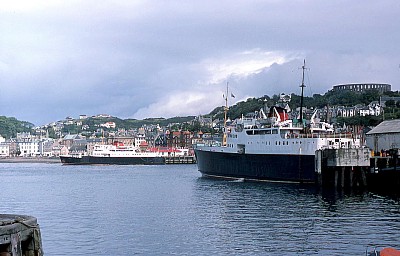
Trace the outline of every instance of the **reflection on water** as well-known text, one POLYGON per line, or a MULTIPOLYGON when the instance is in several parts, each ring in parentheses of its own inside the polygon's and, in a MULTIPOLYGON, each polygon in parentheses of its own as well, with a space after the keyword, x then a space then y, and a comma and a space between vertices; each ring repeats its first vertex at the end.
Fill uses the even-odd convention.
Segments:
POLYGON ((204 178, 199 178, 196 183, 197 199, 196 203, 204 207, 203 217, 213 215, 212 222, 212 228, 208 227, 209 236, 215 235, 214 239, 221 243, 231 242, 236 251, 242 248, 253 252, 286 253, 298 253, 339 254, 345 252, 362 253, 368 247, 398 246, 400 239, 396 237, 396 233, 400 231, 399 214, 399 201, 366 193, 340 193, 329 190, 319 190, 314 187, 297 184, 263 183, 218 181, 204 178))
POLYGON ((0 170, 2 181, 2 196, 0 200, 0 212, 32 215, 37 217, 41 228, 45 255, 163 255, 167 254, 184 255, 297 255, 305 254, 326 255, 363 255, 366 248, 400 247, 399 199, 363 192, 335 192, 327 190, 320 190, 308 185, 214 180, 201 177, 195 165, 137 166, 69 166, 38 164, 2 164, 0 170))

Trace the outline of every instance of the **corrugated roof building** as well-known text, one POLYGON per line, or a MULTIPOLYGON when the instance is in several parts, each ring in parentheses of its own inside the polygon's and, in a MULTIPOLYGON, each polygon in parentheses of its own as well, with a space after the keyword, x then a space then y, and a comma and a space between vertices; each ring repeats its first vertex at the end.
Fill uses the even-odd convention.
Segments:
POLYGON ((384 121, 370 131, 366 135, 366 142, 367 146, 374 150, 376 152, 383 150, 386 150, 394 148, 400 148, 400 119, 396 119, 394 120, 390 120, 384 121))

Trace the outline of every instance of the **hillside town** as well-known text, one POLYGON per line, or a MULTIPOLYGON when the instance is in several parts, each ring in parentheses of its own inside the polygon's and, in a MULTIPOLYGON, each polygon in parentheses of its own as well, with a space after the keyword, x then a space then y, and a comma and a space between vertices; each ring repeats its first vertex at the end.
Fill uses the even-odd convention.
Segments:
MULTIPOLYGON (((201 136, 201 132, 196 134, 186 131, 170 131, 157 125, 145 126, 141 128, 132 130, 118 129, 113 122, 106 122, 103 127, 101 125, 93 135, 87 137, 81 134, 63 134, 58 132, 60 138, 50 138, 40 126, 36 128, 34 134, 28 133, 18 133, 16 137, 8 139, 0 137, 0 157, 57 157, 71 153, 81 153, 86 152, 92 148, 97 144, 111 144, 118 141, 127 145, 132 145, 143 150, 155 150, 155 148, 168 154, 178 155, 182 153, 186 155, 192 154, 189 150, 196 141, 196 137, 201 136), (98 136, 99 133, 106 136, 98 136)), ((62 126, 72 122, 76 125, 79 125, 79 119, 74 120, 68 119, 58 122, 53 126, 47 127, 46 130, 54 128, 57 132, 62 126)))
MULTIPOLYGON (((90 117, 82 114, 78 118, 67 117, 63 120, 36 127, 30 132, 17 133, 16 137, 6 138, 0 135, 0 157, 4 158, 13 157, 41 157, 54 158, 72 153, 81 153, 88 152, 97 144, 111 144, 117 142, 135 146, 143 151, 161 151, 169 155, 193 155, 193 146, 206 140, 221 140, 224 123, 224 119, 207 116, 198 116, 185 123, 191 125, 197 124, 201 129, 194 131, 190 131, 181 124, 170 124, 163 126, 156 124, 146 124, 139 128, 127 129, 120 127, 113 121, 113 117, 105 113, 90 117), (91 127, 84 122, 89 118, 101 120, 91 127), (66 126, 79 128, 80 133, 73 133, 65 131, 66 126)), ((318 109, 303 107, 303 116, 308 120, 317 118, 334 124, 337 133, 345 130, 350 132, 365 133, 373 128, 371 127, 356 128, 336 125, 335 120, 340 117, 347 118, 357 116, 384 116, 384 108, 387 101, 400 102, 400 97, 381 96, 378 101, 373 101, 366 105, 359 104, 352 106, 328 106, 318 109)), ((391 86, 387 84, 347 84, 334 86, 333 91, 340 91, 347 90, 361 93, 366 90, 372 89, 382 92, 391 91, 391 86)), ((286 109, 292 119, 298 119, 300 108, 290 109, 289 104, 291 100, 291 95, 283 93, 279 95, 279 100, 274 104, 286 109)), ((266 104, 259 112, 242 114, 263 115, 268 115, 270 105, 266 104)), ((228 123, 232 121, 228 119, 228 123)))

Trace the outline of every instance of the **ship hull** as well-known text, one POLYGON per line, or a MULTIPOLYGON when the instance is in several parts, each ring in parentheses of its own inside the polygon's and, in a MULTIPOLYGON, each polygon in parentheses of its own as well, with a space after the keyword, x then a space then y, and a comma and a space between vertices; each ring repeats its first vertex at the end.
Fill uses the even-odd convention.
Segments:
POLYGON ((223 178, 245 179, 256 180, 294 182, 314 183, 316 179, 315 170, 315 156, 311 155, 290 155, 268 154, 245 154, 221 152, 202 150, 196 149, 195 152, 199 171, 205 176, 223 178))
POLYGON ((165 158, 161 157, 102 157, 86 156, 78 157, 64 156, 60 156, 61 162, 62 164, 83 165, 99 164, 110 165, 165 165, 165 158))

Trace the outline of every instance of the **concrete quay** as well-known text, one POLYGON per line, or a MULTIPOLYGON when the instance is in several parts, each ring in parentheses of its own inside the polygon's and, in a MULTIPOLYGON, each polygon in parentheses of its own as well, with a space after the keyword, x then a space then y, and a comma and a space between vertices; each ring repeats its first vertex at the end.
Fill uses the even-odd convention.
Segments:
POLYGON ((400 194, 400 174, 399 151, 392 149, 389 155, 379 156, 375 156, 371 155, 371 150, 367 148, 354 148, 352 149, 325 149, 316 151, 316 170, 317 182, 319 186, 328 186, 338 188, 350 187, 368 188, 368 190, 386 191, 393 193, 400 194))
POLYGON ((51 157, 53 158, 45 157, 4 157, 0 158, 0 163, 61 163, 59 157, 51 157))

